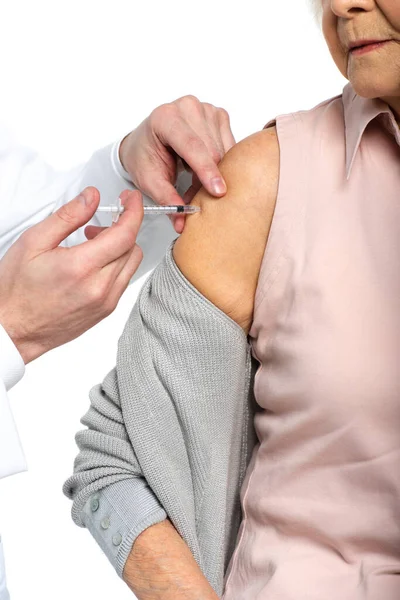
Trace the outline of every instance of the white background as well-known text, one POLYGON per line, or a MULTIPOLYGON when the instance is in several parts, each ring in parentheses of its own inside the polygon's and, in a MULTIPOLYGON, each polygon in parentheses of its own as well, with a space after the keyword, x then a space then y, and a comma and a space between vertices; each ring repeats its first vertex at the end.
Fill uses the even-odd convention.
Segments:
MULTIPOLYGON (((341 92, 344 80, 335 69, 305 0, 247 0, 243 2, 204 0, 200 2, 176 0, 116 0, 112 2, 80 0, 2 0, 0 6, 0 54, 1 74, 0 117, 23 143, 34 147, 54 166, 67 169, 88 158, 94 149, 108 144, 144 118, 155 106, 189 93, 229 110, 237 140, 259 129, 276 114, 305 109, 341 92)), ((61 494, 62 483, 70 475, 75 454, 74 435, 80 426, 79 419, 88 407, 88 390, 114 366, 117 341, 136 297, 138 285, 129 288, 113 316, 79 339, 29 365, 25 379, 10 394, 30 468, 28 473, 0 482, 0 525, 5 546, 9 584, 12 600, 84 599, 109 600, 133 598, 87 532, 74 526, 69 516, 70 504, 61 494)))

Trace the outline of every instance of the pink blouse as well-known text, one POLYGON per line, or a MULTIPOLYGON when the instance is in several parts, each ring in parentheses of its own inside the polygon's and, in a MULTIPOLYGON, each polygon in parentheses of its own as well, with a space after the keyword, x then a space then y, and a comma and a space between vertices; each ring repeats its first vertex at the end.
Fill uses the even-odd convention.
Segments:
POLYGON ((276 120, 281 154, 281 171, 277 205, 259 279, 251 337, 254 354, 260 364, 255 383, 255 393, 260 409, 254 420, 259 442, 254 452, 242 490, 243 521, 239 533, 237 547, 228 570, 224 600, 400 600, 400 132, 391 110, 383 101, 361 99, 348 84, 342 96, 329 100, 312 110, 283 116, 276 120))

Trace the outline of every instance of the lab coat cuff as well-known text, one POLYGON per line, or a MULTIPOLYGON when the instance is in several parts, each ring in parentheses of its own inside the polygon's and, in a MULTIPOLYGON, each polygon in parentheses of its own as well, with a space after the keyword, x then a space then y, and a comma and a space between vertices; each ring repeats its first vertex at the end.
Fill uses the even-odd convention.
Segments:
POLYGON ((3 589, 5 590, 0 590, 0 600, 10 600, 10 596, 7 590, 8 589, 3 589))
POLYGON ((25 364, 20 354, 15 345, 7 333, 3 326, 0 325, 0 378, 4 383, 7 392, 9 390, 21 380, 25 372, 25 364))
POLYGON ((3 551, 2 546, 1 535, 0 537, 0 600, 10 600, 9 594, 8 593, 6 584, 5 567, 3 551))
POLYGON ((130 176, 123 166, 120 157, 120 148, 122 143, 126 136, 126 135, 112 145, 111 157, 113 168, 116 174, 123 179, 128 183, 130 187, 137 189, 134 185, 130 176))
POLYGON ((89 530, 114 567, 118 575, 122 578, 126 562, 131 552, 134 543, 140 534, 149 527, 167 519, 167 514, 143 477, 134 477, 117 482, 90 497, 83 508, 82 521, 89 530))
POLYGON ((26 460, 22 448, 20 440, 11 409, 10 404, 3 381, 0 379, 0 479, 8 477, 27 470, 26 460))
MULTIPOLYGON (((117 176, 126 182, 130 189, 138 190, 139 188, 133 183, 131 178, 128 172, 124 168, 120 159, 120 147, 122 143, 126 136, 124 136, 112 146, 111 155, 111 160, 113 169, 117 176)), ((154 206, 155 202, 148 196, 142 192, 143 198, 143 206, 154 206)))

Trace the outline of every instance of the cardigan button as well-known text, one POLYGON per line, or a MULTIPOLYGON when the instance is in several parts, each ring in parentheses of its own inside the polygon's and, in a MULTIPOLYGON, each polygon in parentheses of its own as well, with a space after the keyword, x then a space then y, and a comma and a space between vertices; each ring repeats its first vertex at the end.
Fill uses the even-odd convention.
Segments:
POLYGON ((117 534, 113 536, 112 541, 113 545, 115 546, 119 546, 122 542, 122 538, 121 534, 117 534))
POLYGON ((90 504, 91 510, 92 512, 96 512, 99 509, 100 505, 99 499, 97 497, 93 497, 90 504))

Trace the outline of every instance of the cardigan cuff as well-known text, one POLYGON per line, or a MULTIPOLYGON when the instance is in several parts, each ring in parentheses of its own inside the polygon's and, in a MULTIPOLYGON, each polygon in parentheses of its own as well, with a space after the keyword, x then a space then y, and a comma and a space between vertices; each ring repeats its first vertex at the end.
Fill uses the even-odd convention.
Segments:
POLYGON ((125 565, 137 537, 147 528, 167 519, 167 515, 154 494, 143 477, 134 477, 117 482, 91 496, 83 508, 82 521, 91 533, 116 570, 118 575, 122 578, 125 565))

